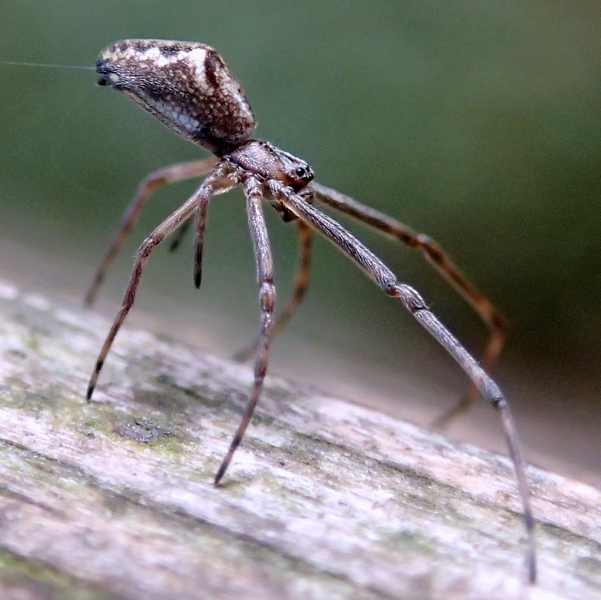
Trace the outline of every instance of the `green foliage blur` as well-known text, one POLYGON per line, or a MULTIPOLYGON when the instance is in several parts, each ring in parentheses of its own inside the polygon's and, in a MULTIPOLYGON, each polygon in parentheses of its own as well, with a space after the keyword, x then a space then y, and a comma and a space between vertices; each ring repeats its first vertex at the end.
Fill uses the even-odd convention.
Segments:
MULTIPOLYGON (((576 369, 595 377, 601 363, 601 3, 549 1, 501 2, 381 1, 377 2, 161 1, 5 0, 0 9, 0 60, 92 65, 99 50, 117 39, 133 37, 202 41, 216 47, 243 83, 259 122, 257 135, 309 161, 319 181, 382 210, 439 241, 468 276, 505 313, 511 328, 508 356, 540 368, 576 369)), ((205 152, 178 139, 120 95, 95 86, 95 74, 86 71, 0 66, 0 235, 49 254, 96 264, 139 180, 160 166, 201 156, 205 152)), ((399 350, 417 330, 403 320, 400 309, 324 242, 317 246, 311 294, 293 329, 318 335, 325 326, 368 337, 381 352, 399 350)), ((203 289, 209 302, 252 319, 257 315, 253 265, 241 194, 216 199, 211 207, 203 289)), ((406 281, 416 285, 453 330, 475 347, 481 347, 486 332, 467 305, 436 276, 421 257, 352 226, 406 281)), ((151 285, 175 293, 186 287, 193 302, 191 255, 187 245, 178 257, 157 250, 151 285)), ((118 268, 121 285, 141 237, 190 193, 194 186, 183 184, 162 192, 150 205, 118 268)), ((273 219, 271 228, 277 261, 280 298, 284 298, 297 261, 294 230, 273 219)))

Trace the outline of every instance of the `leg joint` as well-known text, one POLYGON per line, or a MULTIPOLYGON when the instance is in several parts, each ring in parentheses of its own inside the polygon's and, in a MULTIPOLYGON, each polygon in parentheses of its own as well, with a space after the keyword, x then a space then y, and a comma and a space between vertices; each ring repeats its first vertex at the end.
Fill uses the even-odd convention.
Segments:
POLYGON ((386 289, 386 293, 391 296, 400 299, 409 311, 413 314, 422 310, 429 310, 429 308, 425 301, 417 291, 408 285, 402 284, 398 284, 386 289))
POLYGON ((261 284, 259 294, 260 305, 263 312, 273 312, 275 302, 276 292, 274 284, 270 281, 263 281, 261 284))

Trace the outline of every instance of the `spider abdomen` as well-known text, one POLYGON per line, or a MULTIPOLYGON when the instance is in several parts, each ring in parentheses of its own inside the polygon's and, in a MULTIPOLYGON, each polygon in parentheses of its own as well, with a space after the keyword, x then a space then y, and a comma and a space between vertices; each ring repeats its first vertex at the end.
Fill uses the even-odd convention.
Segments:
POLYGON ((254 115, 242 87, 218 53, 211 47, 200 43, 154 40, 134 40, 118 41, 104 50, 97 59, 96 70, 102 76, 97 83, 120 90, 173 131, 188 140, 201 145, 216 154, 221 155, 251 137, 255 127, 254 115))

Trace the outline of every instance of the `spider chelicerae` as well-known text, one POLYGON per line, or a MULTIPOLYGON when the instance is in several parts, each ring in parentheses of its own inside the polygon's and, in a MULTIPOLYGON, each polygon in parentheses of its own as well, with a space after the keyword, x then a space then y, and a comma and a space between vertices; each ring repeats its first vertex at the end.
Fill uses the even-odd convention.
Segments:
POLYGON ((252 138, 256 123, 252 110, 242 88, 218 53, 209 46, 198 43, 151 40, 123 40, 109 46, 97 59, 98 84, 118 89, 180 136, 212 152, 215 156, 206 160, 172 165, 150 174, 141 185, 126 212, 86 298, 88 304, 93 301, 109 267, 152 193, 165 184, 202 176, 204 180, 192 196, 157 227, 140 245, 122 304, 100 353, 88 387, 87 398, 91 398, 107 354, 133 303, 144 267, 152 250, 168 236, 178 231, 172 246, 179 244, 183 233, 192 221, 196 226, 194 279, 197 287, 201 284, 202 252, 208 204, 212 197, 241 185, 246 198, 248 222, 255 254, 261 319, 258 341, 239 356, 246 359, 255 353, 254 384, 243 418, 215 477, 215 484, 219 483, 242 440, 260 396, 267 368, 270 342, 286 323, 304 296, 307 288, 313 233, 319 232, 351 259, 389 296, 400 300, 413 316, 444 348, 468 375, 473 387, 464 406, 478 393, 499 412, 511 457, 515 468, 528 537, 528 572, 531 583, 536 580, 534 525, 525 470, 511 413, 502 392, 486 371, 500 351, 505 336, 503 321, 495 309, 459 271, 436 242, 425 236, 414 232, 399 222, 340 193, 313 181, 313 171, 306 162, 266 142, 252 138), (316 207, 317 202, 339 211, 421 252, 467 300, 493 331, 481 366, 437 318, 416 290, 400 281, 384 263, 341 225, 316 207), (263 200, 282 215, 283 221, 296 223, 301 243, 301 258, 293 296, 280 314, 274 318, 275 293, 272 256, 263 210, 263 200))

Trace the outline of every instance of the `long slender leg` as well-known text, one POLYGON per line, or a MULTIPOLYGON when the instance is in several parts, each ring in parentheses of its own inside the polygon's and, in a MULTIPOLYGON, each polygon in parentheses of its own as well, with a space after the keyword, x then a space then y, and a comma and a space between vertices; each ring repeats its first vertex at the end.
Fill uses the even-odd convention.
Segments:
POLYGON ((194 281, 196 288, 200 288, 202 275, 202 260, 204 240, 204 235, 206 226, 208 202, 208 199, 201 199, 197 206, 196 214, 197 224, 196 228, 195 251, 194 281))
POLYGON ((530 503, 530 492, 517 434, 509 406, 500 389, 487 373, 430 310, 417 291, 405 284, 400 283, 392 271, 366 247, 334 220, 321 212, 294 193, 287 192, 285 188, 281 192, 285 199, 285 204, 291 211, 317 230, 361 267, 366 273, 389 296, 400 299, 404 305, 419 323, 437 340, 464 371, 486 401, 500 413, 504 433, 511 458, 513 462, 523 507, 525 523, 528 536, 528 551, 527 558, 529 579, 533 584, 536 579, 536 553, 534 533, 534 521, 530 503))
POLYGON ((251 178, 245 182, 244 188, 247 199, 247 207, 248 221, 254 249, 257 269, 257 278, 259 286, 259 298, 261 317, 261 328, 254 372, 254 386, 241 422, 224 459, 218 470, 215 479, 215 485, 219 484, 228 467, 236 450, 240 444, 253 414, 262 389, 267 367, 276 290, 273 281, 273 262, 266 224, 263 213, 261 192, 259 183, 251 178))
MULTIPOLYGON (((506 327, 504 319, 491 303, 470 283, 449 258, 439 244, 427 236, 415 232, 396 220, 337 191, 313 182, 310 186, 316 193, 318 199, 326 204, 375 229, 401 242, 412 249, 419 250, 438 271, 464 298, 474 309, 491 330, 491 336, 481 359, 481 364, 485 370, 489 370, 500 353, 506 339, 506 327)), ((460 403, 436 421, 435 426, 441 427, 447 424, 456 416, 468 408, 477 399, 477 390, 473 385, 460 403)))
POLYGON ((140 185, 135 195, 123 216, 119 227, 95 276, 91 286, 85 297, 85 305, 91 305, 94 301, 107 272, 114 260, 128 234, 131 232, 148 200, 157 189, 170 183, 203 176, 209 173, 216 163, 215 157, 206 160, 172 165, 154 172, 147 176, 140 185))
MULTIPOLYGON (((197 207, 195 212, 196 226, 195 252, 194 271, 194 279, 195 285, 198 289, 201 283, 202 271, 202 256, 203 252, 204 236, 206 225, 208 204, 210 199, 208 196, 199 196, 197 200, 197 207)), ((213 195, 222 194, 228 191, 241 183, 241 179, 240 175, 229 167, 227 162, 223 162, 215 168, 214 174, 222 179, 219 185, 214 187, 213 195)))
POLYGON ((108 334, 98 358, 88 386, 87 399, 90 400, 101 370, 108 353, 117 334, 134 302, 136 293, 144 267, 152 250, 187 219, 193 215, 198 205, 199 200, 203 198, 210 198, 216 189, 226 184, 220 177, 223 173, 216 169, 216 173, 209 176, 192 196, 157 227, 142 243, 137 252, 134 265, 121 307, 108 334))
POLYGON ((169 246, 169 251, 173 252, 177 250, 181 244, 183 239, 185 236, 192 222, 192 219, 189 219, 183 223, 179 228, 175 234, 169 246))
MULTIPOLYGON (((271 332, 272 339, 282 331, 304 298, 308 287, 309 282, 313 236, 312 230, 301 220, 296 220, 301 244, 300 253, 300 260, 298 268, 292 296, 280 314, 276 316, 271 332)), ((234 359, 240 362, 244 362, 252 357, 258 348, 259 340, 255 340, 253 343, 237 352, 234 356, 234 359)))

